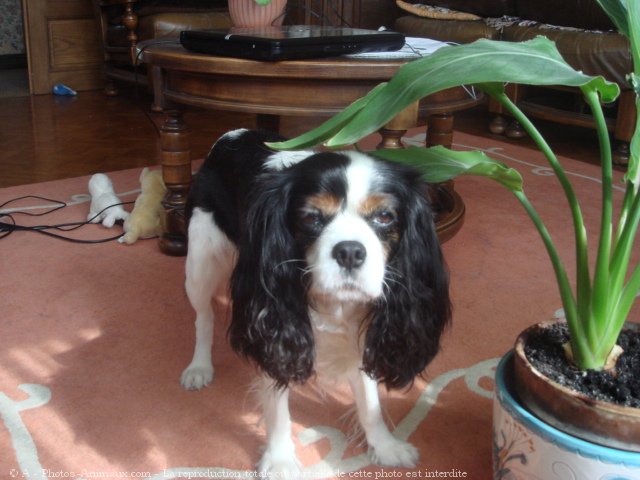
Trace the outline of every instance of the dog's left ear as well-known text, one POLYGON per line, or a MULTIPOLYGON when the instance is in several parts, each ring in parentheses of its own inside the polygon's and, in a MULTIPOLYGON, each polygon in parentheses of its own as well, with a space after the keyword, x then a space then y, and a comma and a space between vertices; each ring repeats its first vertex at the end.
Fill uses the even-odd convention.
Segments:
POLYGON ((433 214, 422 185, 416 185, 411 191, 405 205, 405 228, 396 251, 389 260, 385 282, 385 293, 373 313, 366 333, 363 363, 365 372, 390 388, 401 388, 407 386, 422 372, 438 351, 441 333, 451 317, 451 306, 449 296, 449 281, 434 223, 433 214))
POLYGON ((280 387, 286 387, 290 382, 303 383, 313 374, 314 354, 313 334, 308 313, 307 289, 303 276, 304 258, 301 252, 296 251, 296 243, 288 223, 291 183, 286 175, 265 174, 257 183, 254 195, 250 200, 244 229, 238 247, 238 258, 231 282, 231 293, 233 304, 231 324, 229 328, 230 343, 235 351, 252 360, 280 387))

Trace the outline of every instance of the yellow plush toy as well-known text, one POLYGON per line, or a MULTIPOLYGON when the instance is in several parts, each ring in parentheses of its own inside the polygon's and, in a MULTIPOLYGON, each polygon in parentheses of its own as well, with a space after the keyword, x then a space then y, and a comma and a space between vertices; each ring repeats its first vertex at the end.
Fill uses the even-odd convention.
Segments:
POLYGON ((125 234, 119 239, 120 243, 132 244, 140 238, 151 238, 160 235, 163 229, 164 221, 164 212, 161 202, 164 197, 166 192, 166 188, 162 179, 162 172, 159 170, 152 171, 145 167, 140 176, 140 181, 142 190, 135 202, 134 208, 127 218, 124 223, 124 230, 125 234))

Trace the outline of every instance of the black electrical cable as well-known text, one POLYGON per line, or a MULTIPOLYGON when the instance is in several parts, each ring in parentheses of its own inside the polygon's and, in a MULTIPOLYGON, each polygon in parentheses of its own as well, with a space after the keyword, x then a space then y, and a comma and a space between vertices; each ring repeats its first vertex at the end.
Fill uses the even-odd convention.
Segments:
POLYGON ((104 243, 116 240, 121 237, 124 233, 111 237, 99 239, 87 240, 76 239, 55 233, 50 232, 49 230, 56 230, 65 232, 69 232, 90 224, 104 212, 110 208, 117 206, 124 205, 133 204, 133 201, 119 203, 108 206, 86 221, 78 222, 72 222, 54 225, 47 225, 25 226, 17 224, 13 215, 42 216, 48 214, 68 206, 65 202, 33 195, 28 195, 9 200, 0 206, 0 219, 7 218, 10 223, 0 221, 0 240, 5 238, 13 232, 18 231, 38 233, 58 239, 74 243, 83 244, 93 244, 104 243), (9 213, 2 213, 1 209, 11 203, 28 198, 32 198, 47 201, 57 205, 41 213, 34 213, 26 211, 16 211, 9 213))
POLYGON ((41 200, 53 203, 58 205, 50 208, 50 209, 40 213, 33 213, 26 211, 20 211, 15 213, 31 216, 41 216, 46 215, 58 210, 67 206, 65 202, 47 198, 35 195, 24 195, 26 196, 19 197, 9 200, 2 204, 0 204, 0 211, 9 204, 17 202, 21 200, 30 199, 34 199, 41 200))

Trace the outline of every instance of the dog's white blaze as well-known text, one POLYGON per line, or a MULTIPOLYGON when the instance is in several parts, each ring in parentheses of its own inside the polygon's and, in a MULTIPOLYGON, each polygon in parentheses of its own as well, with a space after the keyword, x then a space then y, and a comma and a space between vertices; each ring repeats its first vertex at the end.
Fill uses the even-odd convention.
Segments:
POLYGON ((347 202, 347 209, 356 212, 360 204, 366 199, 370 192, 377 174, 373 160, 369 157, 358 152, 348 152, 347 154, 351 161, 347 169, 346 174, 348 183, 347 202))
POLYGON ((338 293, 342 300, 368 300, 376 298, 382 294, 382 284, 384 273, 384 256, 382 246, 377 236, 364 219, 348 210, 337 215, 334 219, 325 229, 319 240, 317 247, 317 268, 313 272, 318 276, 317 280, 324 290, 333 293, 338 293), (362 266, 349 274, 333 259, 333 246, 343 241, 357 241, 364 245, 366 252, 366 259, 362 266))
POLYGON ((269 156, 265 163, 265 168, 278 171, 292 166, 314 154, 315 152, 307 150, 303 150, 301 151, 282 151, 276 152, 269 156))
POLYGON ((366 220, 359 215, 359 208, 370 193, 376 174, 374 162, 367 157, 356 152, 349 152, 350 162, 346 172, 348 188, 345 208, 327 225, 315 245, 308 254, 308 262, 312 266, 314 285, 319 291, 337 298, 342 301, 367 301, 382 295, 385 269, 385 256, 381 242, 366 220), (366 248, 366 259, 362 266, 349 273, 333 259, 333 248, 342 241, 358 241, 366 248))

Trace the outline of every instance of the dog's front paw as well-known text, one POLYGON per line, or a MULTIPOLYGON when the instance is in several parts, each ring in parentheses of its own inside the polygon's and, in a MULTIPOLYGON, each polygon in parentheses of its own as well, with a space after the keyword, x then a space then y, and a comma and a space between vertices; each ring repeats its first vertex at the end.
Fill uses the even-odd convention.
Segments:
POLYGON ((375 446, 371 446, 369 454, 374 463, 381 466, 412 468, 416 466, 419 458, 419 453, 416 447, 407 442, 392 438, 389 440, 381 443, 375 446))
POLYGON ((287 455, 275 455, 267 449, 256 468, 261 478, 267 480, 297 480, 301 478, 301 467, 294 455, 293 459, 287 455))
POLYGON ((181 376, 181 383, 184 388, 188 390, 199 390, 209 385, 214 377, 214 370, 212 364, 206 365, 192 363, 184 370, 181 376))

